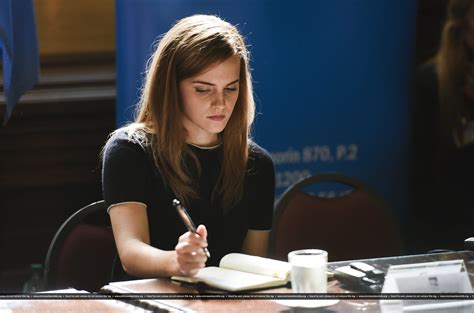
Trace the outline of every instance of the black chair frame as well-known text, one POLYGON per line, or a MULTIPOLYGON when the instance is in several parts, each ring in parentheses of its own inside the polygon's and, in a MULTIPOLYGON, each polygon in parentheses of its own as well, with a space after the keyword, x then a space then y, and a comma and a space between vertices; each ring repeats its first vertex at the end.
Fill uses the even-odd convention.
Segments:
POLYGON ((105 212, 106 206, 104 199, 90 204, 83 207, 70 216, 60 227, 55 234, 49 246, 44 264, 43 277, 43 284, 45 291, 56 287, 52 283, 52 278, 54 278, 56 274, 53 269, 55 268, 58 255, 62 246, 62 244, 68 235, 76 226, 84 221, 88 217, 101 211, 105 212))

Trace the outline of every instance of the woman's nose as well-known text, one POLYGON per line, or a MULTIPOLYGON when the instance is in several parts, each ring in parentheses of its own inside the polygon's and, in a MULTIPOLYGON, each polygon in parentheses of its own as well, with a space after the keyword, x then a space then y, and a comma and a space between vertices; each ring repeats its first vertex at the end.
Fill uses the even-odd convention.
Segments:
POLYGON ((225 102, 226 102, 225 98, 225 94, 223 93, 218 93, 216 96, 216 97, 213 102, 212 101, 213 106, 220 107, 225 107, 225 102))

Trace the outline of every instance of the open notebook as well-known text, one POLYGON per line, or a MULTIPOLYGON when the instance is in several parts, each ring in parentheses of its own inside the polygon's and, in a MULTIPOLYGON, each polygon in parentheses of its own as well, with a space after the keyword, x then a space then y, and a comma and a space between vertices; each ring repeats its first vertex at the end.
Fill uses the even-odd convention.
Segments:
POLYGON ((272 259, 260 257, 237 253, 232 253, 226 255, 222 258, 218 267, 206 267, 200 270, 197 275, 191 277, 179 276, 173 276, 172 280, 190 283, 204 283, 212 287, 229 291, 240 291, 265 288, 285 285, 289 280, 291 267, 289 263, 272 259))

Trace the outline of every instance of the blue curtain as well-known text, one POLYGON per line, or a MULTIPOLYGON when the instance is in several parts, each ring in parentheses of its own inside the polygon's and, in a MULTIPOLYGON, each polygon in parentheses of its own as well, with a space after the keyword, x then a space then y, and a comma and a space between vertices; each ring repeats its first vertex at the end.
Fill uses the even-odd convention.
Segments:
POLYGON ((34 9, 32 0, 0 0, 0 53, 3 64, 3 81, 6 106, 4 120, 4 126, 11 116, 14 107, 21 97, 27 90, 31 89, 38 80, 39 74, 39 59, 35 21, 34 9))

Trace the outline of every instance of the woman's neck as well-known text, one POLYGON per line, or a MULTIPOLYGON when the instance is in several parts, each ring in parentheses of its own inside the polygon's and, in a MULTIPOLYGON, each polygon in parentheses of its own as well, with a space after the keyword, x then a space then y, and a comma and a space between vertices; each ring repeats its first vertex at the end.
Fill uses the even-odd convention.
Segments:
POLYGON ((216 147, 220 145, 221 144, 221 140, 220 136, 217 135, 215 136, 203 138, 196 137, 196 136, 192 138, 188 137, 186 140, 186 143, 203 149, 216 147))
POLYGON ((198 147, 196 148, 207 150, 214 149, 220 146, 221 144, 219 141, 217 144, 211 145, 200 145, 189 142, 186 144, 192 145, 190 146, 198 147))

